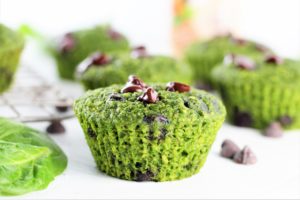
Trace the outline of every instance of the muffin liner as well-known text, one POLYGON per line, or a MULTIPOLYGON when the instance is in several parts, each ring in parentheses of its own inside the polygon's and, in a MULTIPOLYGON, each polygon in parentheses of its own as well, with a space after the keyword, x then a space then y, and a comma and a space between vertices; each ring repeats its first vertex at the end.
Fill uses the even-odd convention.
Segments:
POLYGON ((141 94, 140 92, 120 94, 118 100, 111 100, 110 95, 119 92, 118 86, 104 89, 100 89, 88 92, 82 97, 75 102, 74 109, 80 123, 85 134, 86 139, 99 169, 108 175, 128 180, 141 181, 167 181, 176 180, 188 177, 198 172, 205 162, 207 155, 214 140, 217 132, 224 120, 225 116, 225 110, 222 104, 214 96, 200 92, 195 92, 196 95, 188 97, 184 100, 173 96, 174 92, 158 91, 160 95, 160 102, 156 104, 144 104, 138 101, 127 102, 127 100, 134 100, 141 94), (176 108, 164 103, 164 98, 174 98, 171 102, 178 104, 176 108), (199 114, 193 110, 194 107, 198 110, 200 106, 202 110, 199 114))

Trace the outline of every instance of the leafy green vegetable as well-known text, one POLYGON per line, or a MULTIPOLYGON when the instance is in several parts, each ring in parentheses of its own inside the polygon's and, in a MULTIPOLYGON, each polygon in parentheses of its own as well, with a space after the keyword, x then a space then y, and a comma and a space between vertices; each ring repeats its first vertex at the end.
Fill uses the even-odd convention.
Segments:
POLYGON ((26 126, 12 122, 6 119, 0 118, 0 195, 18 195, 33 191, 44 189, 48 186, 50 182, 54 180, 55 177, 64 171, 67 165, 67 159, 65 155, 62 151, 48 136, 26 126))

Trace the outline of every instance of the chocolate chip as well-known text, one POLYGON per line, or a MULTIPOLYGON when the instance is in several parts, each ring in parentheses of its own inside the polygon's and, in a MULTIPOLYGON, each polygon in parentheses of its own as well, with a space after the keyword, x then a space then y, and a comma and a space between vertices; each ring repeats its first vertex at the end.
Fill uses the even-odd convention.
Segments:
POLYGON ((231 41, 235 44, 242 46, 247 44, 249 42, 247 40, 239 38, 236 38, 232 36, 231 39, 231 41))
POLYGON ((165 117, 161 115, 156 116, 152 115, 153 116, 145 116, 143 120, 144 121, 149 124, 153 123, 155 121, 165 124, 168 124, 169 122, 169 120, 165 117))
POLYGON ((124 99, 120 94, 114 93, 110 95, 109 98, 110 101, 123 101, 124 99))
POLYGON ((72 33, 69 33, 65 34, 60 44, 59 48, 62 53, 67 53, 73 49, 75 45, 75 41, 72 33))
POLYGON ((122 38, 123 36, 118 32, 111 28, 110 27, 107 31, 108 34, 110 38, 114 40, 118 40, 122 38))
POLYGON ((251 114, 247 112, 243 112, 238 110, 238 108, 235 108, 234 110, 233 123, 238 126, 245 127, 251 127, 253 123, 253 120, 251 114))
POLYGON ((101 66, 109 64, 111 62, 111 58, 107 55, 103 53, 97 52, 95 53, 91 56, 91 65, 101 66))
POLYGON ((133 47, 131 54, 132 57, 135 58, 142 58, 149 57, 148 53, 145 46, 139 46, 134 48, 133 47))
POLYGON ((283 135, 283 131, 280 123, 278 122, 272 122, 266 129, 264 132, 265 136, 270 137, 281 137, 283 135))
POLYGON ((255 164, 257 161, 257 159, 255 155, 252 151, 248 146, 246 146, 243 148, 244 149, 240 151, 235 154, 233 159, 236 163, 241 164, 247 165, 251 164, 255 164))
POLYGON ((65 129, 61 122, 62 121, 57 120, 53 120, 53 122, 52 120, 50 124, 46 129, 46 131, 49 133, 64 133, 65 131, 65 129))
POLYGON ((255 46, 255 48, 259 51, 263 53, 269 52, 269 48, 268 48, 265 46, 261 44, 256 43, 255 46))
POLYGON ((184 106, 188 108, 190 108, 189 102, 188 101, 184 101, 184 106))
POLYGON ((68 99, 60 99, 57 103, 56 101, 55 107, 57 111, 63 113, 63 112, 67 112, 70 108, 72 104, 72 100, 68 99))
POLYGON ((158 137, 159 140, 164 140, 168 132, 165 128, 161 128, 160 131, 160 135, 158 137))
POLYGON ((166 91, 167 89, 167 91, 171 91, 172 92, 177 91, 181 93, 185 92, 189 92, 190 90, 190 86, 182 83, 176 82, 169 82, 167 85, 166 91))
POLYGON ((236 153, 240 151, 240 148, 232 141, 228 139, 224 140, 221 146, 221 156, 226 158, 230 158, 232 159, 236 153))
POLYGON ((135 166, 137 167, 135 168, 139 168, 143 165, 139 162, 136 162, 135 166))
POLYGON ((287 126, 292 124, 293 123, 293 119, 289 116, 287 115, 285 115, 279 118, 279 122, 280 122, 282 126, 287 126))
POLYGON ((87 134, 90 136, 88 137, 95 138, 98 136, 96 134, 91 127, 88 127, 87 132, 87 134))
POLYGON ((81 75, 85 73, 91 66, 94 66, 103 67, 108 64, 111 63, 112 59, 112 58, 104 54, 99 52, 96 52, 94 53, 85 59, 80 63, 79 64, 76 70, 76 73, 77 77, 81 77, 81 75))
POLYGON ((143 81, 136 76, 134 75, 130 75, 128 78, 128 83, 127 81, 128 84, 139 85, 144 88, 148 87, 147 86, 143 81))
POLYGON ((248 70, 252 70, 255 69, 255 62, 249 58, 244 56, 235 56, 233 60, 234 64, 238 67, 242 69, 248 70))
POLYGON ((143 87, 139 85, 129 85, 125 86, 125 87, 121 89, 121 93, 136 92, 141 92, 143 91, 143 87))
POLYGON ((136 175, 136 180, 134 181, 141 182, 148 181, 152 181, 154 176, 153 172, 152 172, 149 170, 147 170, 146 173, 141 173, 143 172, 138 171, 136 175))
POLYGON ((152 88, 150 87, 148 88, 147 88, 145 92, 140 96, 139 95, 138 100, 142 101, 146 103, 154 103, 158 101, 158 96, 157 92, 152 88))
POLYGON ((268 63, 278 65, 283 63, 283 59, 281 57, 274 55, 267 55, 265 59, 265 62, 268 63))

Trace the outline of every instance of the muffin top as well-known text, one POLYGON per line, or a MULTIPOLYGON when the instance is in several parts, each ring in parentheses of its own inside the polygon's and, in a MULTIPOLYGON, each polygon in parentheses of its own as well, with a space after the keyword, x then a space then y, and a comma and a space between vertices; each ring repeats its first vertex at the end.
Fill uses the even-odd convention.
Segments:
POLYGON ((225 59, 223 64, 219 66, 213 71, 213 75, 214 79, 218 82, 229 83, 233 83, 235 84, 240 83, 244 84, 251 83, 256 83, 269 84, 276 85, 276 87, 285 87, 287 86, 296 88, 294 89, 299 89, 300 83, 300 62, 292 60, 287 59, 283 59, 275 55, 268 55, 263 59, 258 59, 254 60, 242 55, 228 55, 225 59))
POLYGON ((78 56, 82 55, 86 56, 86 52, 92 52, 98 49, 105 52, 121 52, 125 50, 129 50, 129 43, 124 35, 118 32, 109 26, 99 25, 92 28, 75 31, 65 34, 61 41, 57 45, 54 49, 60 53, 64 54, 74 53, 78 56))
POLYGON ((0 51, 3 50, 8 50, 11 48, 15 48, 21 46, 21 48, 24 44, 24 40, 22 36, 18 33, 14 31, 2 24, 0 24, 0 51))
POLYGON ((176 119, 177 121, 196 120, 202 119, 222 121, 225 117, 225 109, 222 103, 214 96, 206 92, 194 89, 187 85, 176 82, 171 82, 167 84, 155 84, 147 85, 135 76, 130 76, 126 85, 115 85, 105 88, 89 91, 75 102, 74 110, 78 116, 85 115, 85 118, 91 118, 95 120, 111 120, 115 122, 125 122, 129 125, 147 121, 160 121, 167 124, 172 119, 176 119))
POLYGON ((79 76, 81 80, 86 81, 97 80, 98 87, 105 87, 114 84, 121 84, 125 82, 129 74, 135 74, 142 78, 147 82, 165 82, 176 79, 177 80, 185 83, 189 83, 190 79, 189 71, 184 69, 184 65, 178 62, 178 61, 171 57, 159 55, 149 55, 144 46, 140 46, 132 50, 130 55, 127 53, 117 56, 109 54, 105 54, 98 52, 94 53, 82 62, 78 67, 79 76))
POLYGON ((248 40, 236 38, 231 35, 226 35, 228 36, 219 36, 205 42, 197 42, 192 45, 188 48, 187 53, 188 55, 193 56, 193 55, 198 56, 202 54, 206 56, 211 56, 215 57, 216 55, 220 55, 220 59, 223 59, 223 56, 230 53, 237 53, 244 54, 255 57, 261 56, 265 53, 271 52, 272 51, 268 48, 258 43, 248 40))

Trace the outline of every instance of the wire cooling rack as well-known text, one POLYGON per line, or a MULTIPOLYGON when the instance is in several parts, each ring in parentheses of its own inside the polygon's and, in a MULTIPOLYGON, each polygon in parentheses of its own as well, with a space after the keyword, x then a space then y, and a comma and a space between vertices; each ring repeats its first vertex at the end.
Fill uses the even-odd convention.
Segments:
POLYGON ((61 91, 56 85, 50 84, 41 76, 35 71, 31 68, 27 66, 22 66, 18 72, 16 78, 15 82, 13 86, 9 91, 5 93, 0 95, 0 116, 22 122, 30 122, 53 121, 62 121, 62 120, 74 117, 74 114, 70 108, 72 106, 73 98, 67 96, 64 91, 61 91))

